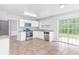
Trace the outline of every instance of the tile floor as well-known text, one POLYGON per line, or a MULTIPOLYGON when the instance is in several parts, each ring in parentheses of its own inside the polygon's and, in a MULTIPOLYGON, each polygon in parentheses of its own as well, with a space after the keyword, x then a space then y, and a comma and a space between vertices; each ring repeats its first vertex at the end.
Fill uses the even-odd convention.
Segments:
POLYGON ((78 55, 79 53, 79 47, 77 46, 64 43, 58 42, 50 42, 39 39, 35 39, 27 41, 24 41, 20 42, 22 41, 17 41, 15 37, 11 37, 10 42, 10 55, 78 55))

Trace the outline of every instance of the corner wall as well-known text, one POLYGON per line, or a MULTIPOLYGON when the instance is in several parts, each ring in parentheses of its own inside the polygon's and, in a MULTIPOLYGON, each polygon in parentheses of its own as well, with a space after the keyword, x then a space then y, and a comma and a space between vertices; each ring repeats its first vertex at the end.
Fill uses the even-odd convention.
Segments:
POLYGON ((54 31, 54 39, 57 40, 59 39, 59 34, 58 36, 59 32, 59 20, 71 18, 79 17, 79 10, 74 11, 70 12, 57 15, 51 17, 43 18, 45 19, 40 19, 40 24, 44 24, 44 23, 52 25, 50 26, 52 27, 47 27, 50 29, 54 31))

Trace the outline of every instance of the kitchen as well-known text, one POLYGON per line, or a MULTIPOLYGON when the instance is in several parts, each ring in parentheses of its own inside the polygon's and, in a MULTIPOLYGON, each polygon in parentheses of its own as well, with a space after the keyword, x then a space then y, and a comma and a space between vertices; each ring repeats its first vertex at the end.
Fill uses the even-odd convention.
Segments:
POLYGON ((53 41, 54 37, 53 38, 54 34, 53 30, 49 29, 43 29, 45 28, 49 28, 51 25, 50 24, 40 25, 40 22, 38 21, 29 20, 25 20, 21 19, 19 22, 19 30, 18 31, 19 35, 17 35, 17 41, 19 38, 20 41, 24 41, 25 40, 26 41, 32 39, 37 38, 51 42, 53 41), (43 28, 40 28, 41 25, 43 28), (31 32, 31 33, 30 34, 30 32, 31 32))
POLYGON ((1 42, 0 47, 1 47, 0 54, 5 54, 9 55, 7 54, 14 55, 43 55, 41 54, 45 55, 50 54, 48 55, 53 55, 62 54, 60 55, 67 54, 79 54, 79 25, 78 21, 79 23, 79 16, 78 18, 79 14, 79 5, 70 4, 66 5, 62 4, 44 4, 46 5, 40 4, 35 5, 31 4, 23 4, 25 5, 18 4, 20 5, 14 4, 10 5, 2 4, 4 5, 0 5, 0 7, 2 10, 2 11, 0 10, 0 18, 1 22, 0 29, 0 34, 2 33, 7 34, 8 32, 8 34, 7 38, 3 36, 4 38, 3 40, 1 36, 0 39, 1 37, 0 44, 1 42), (4 27, 4 22, 1 21, 5 20, 9 22, 8 23, 7 25, 7 22, 6 22, 4 27), (8 30, 3 30, 3 29, 7 29, 8 30), (64 27, 63 25, 64 23, 64 27), (8 25, 8 27, 6 26, 8 25), (63 6, 65 7, 62 7, 63 6), (60 26, 61 25, 63 26, 60 26), (78 46, 75 46, 76 45, 78 46))

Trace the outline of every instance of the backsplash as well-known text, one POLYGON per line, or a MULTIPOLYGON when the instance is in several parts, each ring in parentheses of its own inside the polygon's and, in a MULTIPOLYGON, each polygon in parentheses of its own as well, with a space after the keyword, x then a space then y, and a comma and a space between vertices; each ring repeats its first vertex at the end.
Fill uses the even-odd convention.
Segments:
POLYGON ((44 28, 49 27, 52 25, 41 25, 41 27, 46 27, 44 28))

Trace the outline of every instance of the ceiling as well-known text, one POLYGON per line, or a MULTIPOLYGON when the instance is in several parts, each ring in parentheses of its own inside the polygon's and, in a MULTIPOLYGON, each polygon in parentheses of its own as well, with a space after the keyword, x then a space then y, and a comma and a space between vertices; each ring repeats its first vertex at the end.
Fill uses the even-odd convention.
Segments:
POLYGON ((37 16, 37 18, 42 18, 50 16, 54 16, 55 15, 64 13, 68 12, 79 9, 79 4, 67 4, 64 8, 60 8, 60 5, 58 4, 0 4, 0 10, 5 11, 9 13, 14 14, 20 16, 26 17, 28 16, 24 15, 24 11, 36 14, 37 16))

